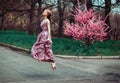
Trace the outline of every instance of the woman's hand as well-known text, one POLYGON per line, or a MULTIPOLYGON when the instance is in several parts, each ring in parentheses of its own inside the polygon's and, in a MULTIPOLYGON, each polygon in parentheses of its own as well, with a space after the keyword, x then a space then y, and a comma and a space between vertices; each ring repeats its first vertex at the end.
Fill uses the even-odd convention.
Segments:
POLYGON ((48 38, 46 42, 47 43, 51 43, 51 41, 52 43, 51 38, 48 38))
POLYGON ((51 41, 51 38, 47 38, 47 41, 51 41))

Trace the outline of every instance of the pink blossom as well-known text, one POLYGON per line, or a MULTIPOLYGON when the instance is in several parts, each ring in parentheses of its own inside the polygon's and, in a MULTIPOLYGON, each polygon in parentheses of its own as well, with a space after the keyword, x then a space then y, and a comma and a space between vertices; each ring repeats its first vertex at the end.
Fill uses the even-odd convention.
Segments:
POLYGON ((107 26, 109 25, 105 24, 104 20, 101 20, 101 16, 97 14, 96 13, 93 9, 88 10, 87 11, 86 6, 84 10, 77 9, 77 7, 75 13, 74 17, 76 22, 75 23, 71 23, 67 22, 65 23, 66 29, 65 27, 64 33, 69 36, 72 36, 74 39, 83 41, 84 43, 86 38, 87 39, 88 39, 90 43, 93 43, 95 41, 102 41, 104 40, 106 35, 107 35, 107 31, 109 27, 107 26))

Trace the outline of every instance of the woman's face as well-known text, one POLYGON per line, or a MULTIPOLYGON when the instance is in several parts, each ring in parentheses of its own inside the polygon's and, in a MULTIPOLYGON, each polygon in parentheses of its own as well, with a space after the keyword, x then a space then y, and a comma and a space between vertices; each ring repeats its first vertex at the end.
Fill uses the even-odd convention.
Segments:
POLYGON ((47 10, 43 10, 45 11, 41 14, 44 16, 47 16, 47 10))

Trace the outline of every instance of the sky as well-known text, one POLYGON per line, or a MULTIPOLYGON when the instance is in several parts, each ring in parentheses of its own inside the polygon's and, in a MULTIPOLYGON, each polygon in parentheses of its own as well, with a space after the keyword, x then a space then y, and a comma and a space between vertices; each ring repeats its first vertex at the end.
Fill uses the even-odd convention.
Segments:
MULTIPOLYGON (((102 6, 100 5, 105 6, 104 2, 105 4, 105 0, 94 0, 94 3, 93 4, 98 5, 102 6)), ((112 12, 115 13, 120 13, 120 6, 119 6, 112 8, 112 12)), ((113 5, 116 1, 117 0, 111 0, 111 1, 113 5)), ((55 3, 57 3, 57 0, 54 0, 55 3)))
MULTIPOLYGON (((102 3, 105 3, 104 0, 95 0, 94 4, 97 5, 98 5, 102 6, 100 5, 104 6, 106 5, 102 3), (100 3, 100 1, 101 1, 101 2, 100 3)), ((112 12, 115 13, 120 13, 120 6, 119 6, 112 8, 112 12)), ((117 0, 111 0, 111 1, 113 5, 116 1, 117 0)))

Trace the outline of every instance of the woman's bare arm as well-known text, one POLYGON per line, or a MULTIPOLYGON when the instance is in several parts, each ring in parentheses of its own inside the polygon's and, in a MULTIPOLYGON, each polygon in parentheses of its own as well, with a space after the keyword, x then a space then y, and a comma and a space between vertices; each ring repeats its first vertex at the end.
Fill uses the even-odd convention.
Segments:
POLYGON ((50 26, 50 22, 51 21, 47 20, 47 24, 48 32, 48 40, 51 40, 51 33, 50 26))

